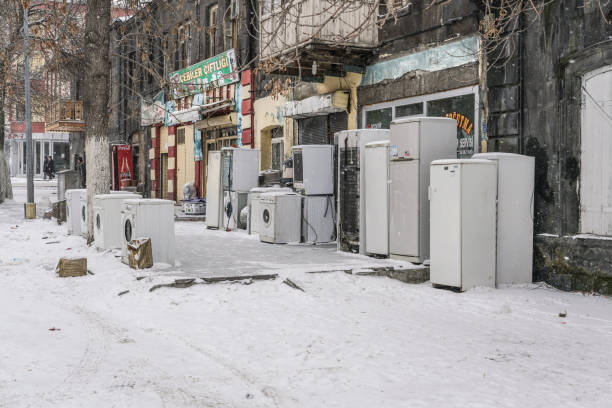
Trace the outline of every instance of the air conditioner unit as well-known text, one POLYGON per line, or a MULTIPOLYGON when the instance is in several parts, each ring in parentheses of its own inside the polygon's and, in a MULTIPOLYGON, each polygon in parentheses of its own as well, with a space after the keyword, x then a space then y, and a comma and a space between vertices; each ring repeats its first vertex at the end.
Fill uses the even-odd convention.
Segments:
POLYGON ((68 230, 68 234, 75 235, 81 235, 81 193, 87 191, 84 189, 70 189, 65 191, 66 207, 67 224, 68 230))
POLYGON ((299 145, 292 148, 293 158, 293 176, 294 180, 293 185, 295 190, 306 195, 329 195, 334 193, 333 166, 334 145, 299 145))
POLYGON ((97 195, 94 198, 93 212, 94 220, 94 240, 96 248, 102 250, 116 248, 121 248, 122 244, 121 215, 121 206, 124 200, 129 199, 137 199, 142 198, 140 194, 126 193, 120 194, 112 193, 97 195))
POLYGON ((134 239, 145 238, 150 238, 152 246, 153 260, 156 263, 163 263, 174 265, 175 261, 175 242, 174 219, 174 202, 169 200, 155 199, 129 199, 123 201, 121 206, 122 250, 122 261, 128 264, 128 255, 127 246, 130 241, 134 239))
POLYGON ((272 243, 299 243, 301 236, 301 203, 302 197, 294 193, 271 192, 262 194, 259 200, 260 206, 258 213, 253 215, 260 218, 259 222, 260 228, 259 235, 261 241, 272 243))
POLYGON ((365 145, 370 142, 383 141, 388 141, 390 137, 390 130, 380 129, 360 129, 356 130, 348 130, 335 133, 335 142, 338 148, 337 165, 338 174, 337 191, 338 204, 337 231, 338 250, 365 253, 365 196, 361 193, 364 189, 365 178, 361 170, 360 158, 365 155, 365 145))

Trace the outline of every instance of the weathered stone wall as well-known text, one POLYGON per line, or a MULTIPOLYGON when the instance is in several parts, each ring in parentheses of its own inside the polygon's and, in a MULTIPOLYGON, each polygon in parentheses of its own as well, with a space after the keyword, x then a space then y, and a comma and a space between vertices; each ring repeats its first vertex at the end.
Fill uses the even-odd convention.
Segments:
POLYGON ((534 280, 546 282, 562 290, 569 290, 592 291, 608 295, 612 295, 612 239, 598 239, 582 237, 562 237, 542 235, 537 235, 534 242, 534 263, 535 269, 534 280))
MULTIPOLYGON (((525 17, 522 23, 527 28, 521 35, 519 51, 520 59, 520 133, 516 151, 536 157, 535 203, 535 233, 547 233, 555 236, 536 235, 535 243, 534 279, 546 281, 564 290, 591 290, 612 294, 612 241, 600 239, 563 238, 579 234, 580 212, 580 161, 581 139, 580 133, 581 81, 583 73, 612 64, 612 25, 605 23, 596 2, 574 1, 553 1, 536 20, 533 15, 525 17)), ((612 5, 608 4, 604 14, 609 13, 612 5)))

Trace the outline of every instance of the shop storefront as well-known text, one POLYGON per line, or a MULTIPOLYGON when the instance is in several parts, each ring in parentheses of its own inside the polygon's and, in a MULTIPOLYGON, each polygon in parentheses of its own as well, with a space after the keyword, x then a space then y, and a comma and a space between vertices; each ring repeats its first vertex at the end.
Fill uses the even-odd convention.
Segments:
MULTIPOLYGON (((44 161, 46 157, 51 156, 54 161, 55 172, 68 169, 70 165, 70 152, 69 137, 68 133, 64 133, 47 132, 45 133, 32 133, 33 146, 34 168, 35 177, 43 177, 44 161)), ((26 151, 25 134, 19 133, 9 133, 7 139, 9 150, 9 171, 12 176, 22 177, 26 175, 26 151)))
POLYGON ((388 129, 393 120, 408 117, 423 116, 447 117, 457 120, 457 155, 461 158, 471 157, 478 150, 479 130, 479 95, 477 86, 471 86, 437 93, 396 100, 364 107, 362 115, 362 127, 367 128, 379 128, 388 129))
POLYGON ((234 50, 233 49, 170 74, 171 87, 169 97, 163 108, 165 113, 163 121, 159 124, 158 112, 161 101, 153 101, 150 107, 151 143, 150 149, 152 190, 151 195, 178 200, 182 199, 183 186, 188 183, 194 183, 198 196, 205 197, 207 156, 210 151, 232 146, 239 147, 251 147, 251 124, 252 108, 250 87, 252 71, 244 71, 240 76, 237 69, 234 50))

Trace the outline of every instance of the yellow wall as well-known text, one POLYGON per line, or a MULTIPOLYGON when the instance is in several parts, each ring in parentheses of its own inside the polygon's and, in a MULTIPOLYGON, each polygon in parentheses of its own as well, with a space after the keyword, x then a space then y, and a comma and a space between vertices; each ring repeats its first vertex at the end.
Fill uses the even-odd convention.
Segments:
POLYGON ((275 98, 269 95, 268 97, 257 99, 254 104, 254 124, 253 124, 255 139, 255 148, 260 149, 260 170, 264 170, 270 168, 271 131, 273 128, 283 126, 284 146, 285 158, 291 155, 291 148, 293 144, 293 120, 289 118, 282 118, 282 110, 287 99, 281 96, 275 98))

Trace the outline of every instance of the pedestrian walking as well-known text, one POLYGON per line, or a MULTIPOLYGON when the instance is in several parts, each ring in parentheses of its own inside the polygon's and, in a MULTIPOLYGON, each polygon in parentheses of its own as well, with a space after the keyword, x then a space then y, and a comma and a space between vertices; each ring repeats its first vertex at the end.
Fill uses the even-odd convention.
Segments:
POLYGON ((47 156, 45 156, 43 167, 43 179, 46 180, 48 176, 48 165, 49 161, 47 156))
POLYGON ((52 156, 49 156, 48 169, 49 179, 54 179, 55 167, 54 161, 52 156))

